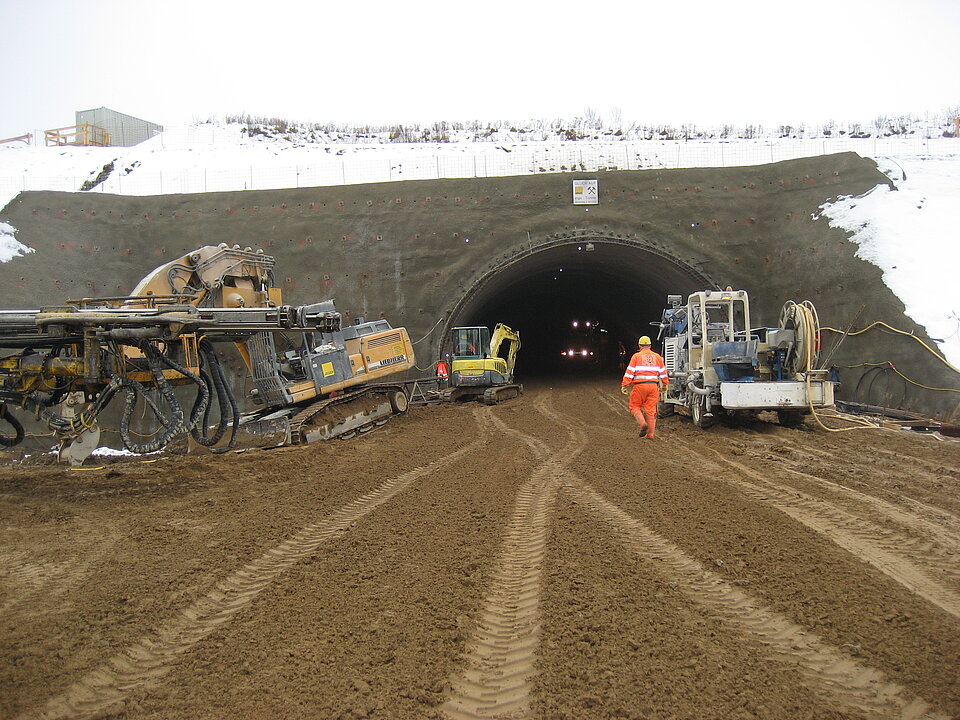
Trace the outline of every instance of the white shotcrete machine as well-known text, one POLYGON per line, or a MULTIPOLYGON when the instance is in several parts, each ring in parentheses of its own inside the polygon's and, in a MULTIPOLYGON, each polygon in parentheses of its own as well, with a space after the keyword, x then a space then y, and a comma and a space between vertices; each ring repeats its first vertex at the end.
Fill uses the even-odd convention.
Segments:
POLYGON ((790 301, 784 304, 778 328, 752 328, 748 293, 742 290, 707 290, 690 294, 685 304, 680 295, 670 295, 659 325, 664 345, 664 359, 671 381, 661 397, 660 414, 670 414, 678 407, 685 408, 697 427, 708 427, 718 416, 775 411, 782 425, 793 427, 802 423, 804 415, 834 405, 834 384, 828 377, 828 371, 816 369, 819 350, 819 322, 815 308, 809 301, 798 303, 790 301))

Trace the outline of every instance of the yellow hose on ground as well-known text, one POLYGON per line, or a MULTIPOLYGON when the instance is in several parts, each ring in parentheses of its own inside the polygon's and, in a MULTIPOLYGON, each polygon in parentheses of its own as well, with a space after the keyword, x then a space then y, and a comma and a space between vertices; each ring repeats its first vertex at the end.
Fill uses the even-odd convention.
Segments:
MULTIPOLYGON (((953 371, 960 374, 960 370, 947 361, 945 358, 921 339, 913 334, 893 327, 881 321, 877 321, 859 331, 845 333, 852 336, 862 334, 875 327, 885 328, 891 332, 909 337, 919 343, 945 365, 953 371)), ((842 331, 829 327, 825 327, 821 330, 837 333, 842 333, 842 331)))

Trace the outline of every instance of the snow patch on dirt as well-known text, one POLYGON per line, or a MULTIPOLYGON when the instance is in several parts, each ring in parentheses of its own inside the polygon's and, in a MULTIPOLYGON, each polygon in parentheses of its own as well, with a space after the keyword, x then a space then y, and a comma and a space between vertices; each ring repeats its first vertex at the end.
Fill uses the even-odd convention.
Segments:
POLYGON ((15 237, 16 229, 8 223, 0 222, 0 262, 7 262, 15 258, 34 252, 34 249, 27 246, 19 242, 15 237))

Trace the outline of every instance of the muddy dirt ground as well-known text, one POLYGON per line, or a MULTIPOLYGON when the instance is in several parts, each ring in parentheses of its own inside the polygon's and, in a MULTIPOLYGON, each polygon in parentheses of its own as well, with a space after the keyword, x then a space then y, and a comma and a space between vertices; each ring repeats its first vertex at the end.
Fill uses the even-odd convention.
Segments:
POLYGON ((960 715, 960 442, 896 429, 827 434, 809 421, 797 431, 779 427, 773 419, 700 431, 681 415, 662 420, 655 440, 640 440, 614 380, 606 383, 541 385, 502 405, 423 406, 355 440, 270 451, 121 460, 72 470, 48 466, 0 467, 0 717, 7 718, 572 718, 950 718, 960 715))

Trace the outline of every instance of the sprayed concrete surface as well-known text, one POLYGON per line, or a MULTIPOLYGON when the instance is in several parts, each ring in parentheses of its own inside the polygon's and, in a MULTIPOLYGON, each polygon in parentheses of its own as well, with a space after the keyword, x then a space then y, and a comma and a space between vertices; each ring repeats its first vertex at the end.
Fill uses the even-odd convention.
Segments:
POLYGON ((952 718, 960 707, 960 443, 893 429, 827 434, 810 423, 795 431, 764 421, 699 431, 683 416, 662 419, 655 441, 639 440, 614 377, 603 381, 528 386, 525 396, 491 408, 477 403, 421 407, 358 439, 306 447, 205 456, 133 458, 74 471, 52 466, 0 467, 0 717, 9 718, 515 718, 952 718))
MULTIPOLYGON (((508 322, 526 338, 550 320, 543 314, 575 294, 605 311, 604 320, 631 344, 659 317, 667 295, 729 285, 750 290, 756 322, 772 327, 785 300, 813 300, 825 325, 841 330, 864 328, 878 319, 926 340, 926 332, 903 314, 903 305, 883 283, 879 268, 855 257, 857 246, 820 216, 819 206, 842 195, 859 195, 888 180, 870 160, 848 153, 749 167, 550 174, 485 179, 421 181, 285 190, 135 197, 85 193, 25 192, 3 209, 2 216, 36 252, 0 265, 0 308, 62 304, 68 298, 125 295, 147 271, 201 245, 226 243, 263 249, 277 258, 277 280, 289 304, 309 303, 333 297, 346 320, 383 316, 423 341, 416 347, 420 366, 427 369, 440 355, 441 343, 451 325, 508 322), (599 204, 583 207, 572 203, 572 178, 598 179, 599 204), (573 291, 554 301, 548 275, 559 266, 582 279, 573 291), (544 296, 549 298, 527 315, 522 312, 544 296), (589 242, 596 252, 578 252, 589 242)), ((920 384, 935 388, 957 388, 956 375, 909 338, 874 332, 846 338, 830 361, 841 369, 843 399, 869 404, 897 406, 949 421, 958 419, 957 393, 923 389, 866 363, 892 363, 920 384)), ((525 343, 519 370, 530 374, 537 344, 525 343)), ((825 336, 825 351, 842 337, 835 333, 825 336)))

